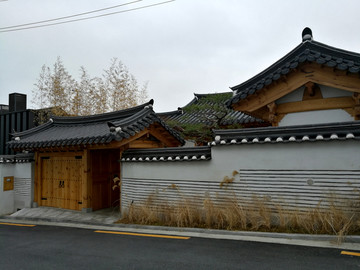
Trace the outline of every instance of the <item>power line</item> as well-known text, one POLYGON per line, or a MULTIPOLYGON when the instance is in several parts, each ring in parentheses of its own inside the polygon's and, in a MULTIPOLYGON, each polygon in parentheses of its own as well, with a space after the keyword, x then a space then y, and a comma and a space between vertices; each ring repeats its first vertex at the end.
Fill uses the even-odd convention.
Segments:
POLYGON ((124 13, 137 10, 144 9, 160 5, 166 4, 172 2, 176 1, 174 0, 168 0, 170 1, 166 1, 149 5, 139 7, 125 10, 109 13, 107 13, 99 15, 82 18, 60 22, 48 24, 34 26, 18 28, 5 30, 0 31, 0 33, 17 31, 31 29, 43 27, 51 26, 68 23, 85 20, 113 15, 121 13, 124 13))
MULTIPOLYGON (((23 27, 23 26, 27 26, 31 25, 44 23, 49 22, 60 20, 81 16, 98 12, 111 9, 117 8, 123 6, 132 4, 138 2, 143 1, 141 0, 137 0, 135 1, 129 2, 122 4, 109 7, 95 10, 81 13, 76 14, 62 17, 51 19, 35 22, 17 25, 5 27, 1 27, 0 30, 23 27)), ((6 0, 0 0, 1 1, 8 1, 6 0)))

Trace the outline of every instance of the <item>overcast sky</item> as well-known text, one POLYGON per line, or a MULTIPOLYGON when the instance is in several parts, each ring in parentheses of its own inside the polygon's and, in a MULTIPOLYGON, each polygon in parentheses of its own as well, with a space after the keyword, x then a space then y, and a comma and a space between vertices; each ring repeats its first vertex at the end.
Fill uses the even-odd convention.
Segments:
MULTIPOLYGON (((230 91, 229 87, 242 83, 275 62, 298 45, 301 41, 301 33, 304 27, 311 27, 315 40, 336 47, 360 53, 360 1, 354 0, 267 1, 217 0, 177 0, 170 3, 124 13, 71 23, 12 32, 0 32, 0 104, 8 104, 8 94, 15 92, 28 94, 28 107, 33 108, 31 101, 34 84, 39 76, 42 65, 53 66, 57 57, 61 57, 66 68, 77 79, 80 66, 84 66, 92 76, 101 76, 103 69, 109 67, 111 58, 116 57, 124 63, 140 83, 149 82, 148 87, 149 97, 155 100, 154 109, 158 112, 170 111, 187 104, 193 97, 193 93, 209 93, 230 91)), ((61 17, 126 3, 131 1, 104 0, 100 1, 90 0, 0 0, 0 28, 61 17)), ((145 0, 119 8, 108 10, 98 14, 113 12, 162 2, 167 0, 145 0)))

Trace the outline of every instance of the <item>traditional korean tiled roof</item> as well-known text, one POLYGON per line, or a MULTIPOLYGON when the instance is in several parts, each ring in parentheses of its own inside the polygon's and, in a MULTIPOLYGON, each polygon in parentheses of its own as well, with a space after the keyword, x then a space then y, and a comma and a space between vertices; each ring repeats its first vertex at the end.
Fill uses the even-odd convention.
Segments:
POLYGON ((7 143, 9 147, 15 149, 28 149, 58 147, 109 143, 115 140, 118 141, 132 136, 150 126, 151 124, 158 123, 170 133, 180 144, 184 144, 184 141, 177 132, 172 129, 160 118, 156 115, 152 108, 153 101, 131 108, 119 111, 89 116, 71 117, 54 117, 47 123, 29 130, 22 132, 13 134, 13 140, 7 143))
MULTIPOLYGON (((226 107, 225 101, 231 96, 232 92, 225 92, 221 93, 201 94, 194 94, 195 98, 188 103, 188 104, 183 107, 179 107, 177 111, 173 111, 161 113, 156 113, 166 122, 171 121, 175 121, 181 124, 196 124, 201 123, 208 124, 204 118, 203 112, 200 113, 195 111, 189 112, 186 111, 186 108, 192 105, 197 105, 202 106, 202 105, 210 103, 211 101, 205 99, 214 95, 218 95, 223 96, 223 100, 220 100, 221 103, 219 105, 226 107)), ((229 112, 223 120, 221 124, 225 126, 227 125, 240 124, 245 126, 249 126, 259 124, 267 124, 264 120, 253 117, 240 111, 230 110, 229 112)), ((209 109, 205 112, 209 115, 212 113, 209 109)))
POLYGON ((301 44, 299 45, 285 56, 263 71, 252 78, 242 83, 231 88, 233 91, 233 97, 229 99, 226 103, 229 106, 261 90, 265 87, 278 80, 284 75, 289 73, 305 62, 313 62, 340 70, 347 71, 350 73, 360 73, 360 54, 336 48, 313 40, 312 33, 309 28, 305 28, 302 33, 303 39, 301 44))
POLYGON ((0 163, 26 163, 34 161, 34 154, 32 153, 18 153, 20 154, 12 155, 0 155, 0 163))
POLYGON ((187 161, 196 161, 211 160, 211 148, 207 146, 202 146, 200 147, 176 147, 156 149, 144 149, 128 150, 123 153, 121 161, 128 162, 156 162, 187 161))
POLYGON ((345 122, 324 124, 291 126, 281 127, 250 128, 242 129, 214 130, 215 139, 210 145, 247 144, 279 143, 288 143, 295 142, 299 143, 304 142, 329 141, 340 140, 360 140, 360 121, 352 121, 350 122, 345 122))

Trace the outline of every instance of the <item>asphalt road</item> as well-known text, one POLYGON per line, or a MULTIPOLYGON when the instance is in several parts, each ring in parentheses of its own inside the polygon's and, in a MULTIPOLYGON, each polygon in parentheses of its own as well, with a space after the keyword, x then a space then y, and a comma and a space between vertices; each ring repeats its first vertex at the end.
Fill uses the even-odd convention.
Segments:
POLYGON ((180 239, 155 237, 158 235, 132 235, 97 232, 93 230, 51 226, 40 226, 28 227, 0 224, 0 269, 48 269, 138 269, 313 269, 360 269, 360 257, 356 256, 342 255, 341 250, 335 249, 319 248, 262 243, 230 240, 222 240, 198 238, 180 239))

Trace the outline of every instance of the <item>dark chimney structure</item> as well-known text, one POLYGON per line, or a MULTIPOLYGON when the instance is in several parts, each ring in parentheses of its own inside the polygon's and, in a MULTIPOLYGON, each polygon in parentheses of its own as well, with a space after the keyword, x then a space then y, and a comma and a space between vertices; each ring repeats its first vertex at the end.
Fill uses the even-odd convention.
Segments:
POLYGON ((9 112, 16 112, 25 111, 26 109, 27 96, 25 94, 15 93, 11 93, 13 94, 9 94, 9 112))

